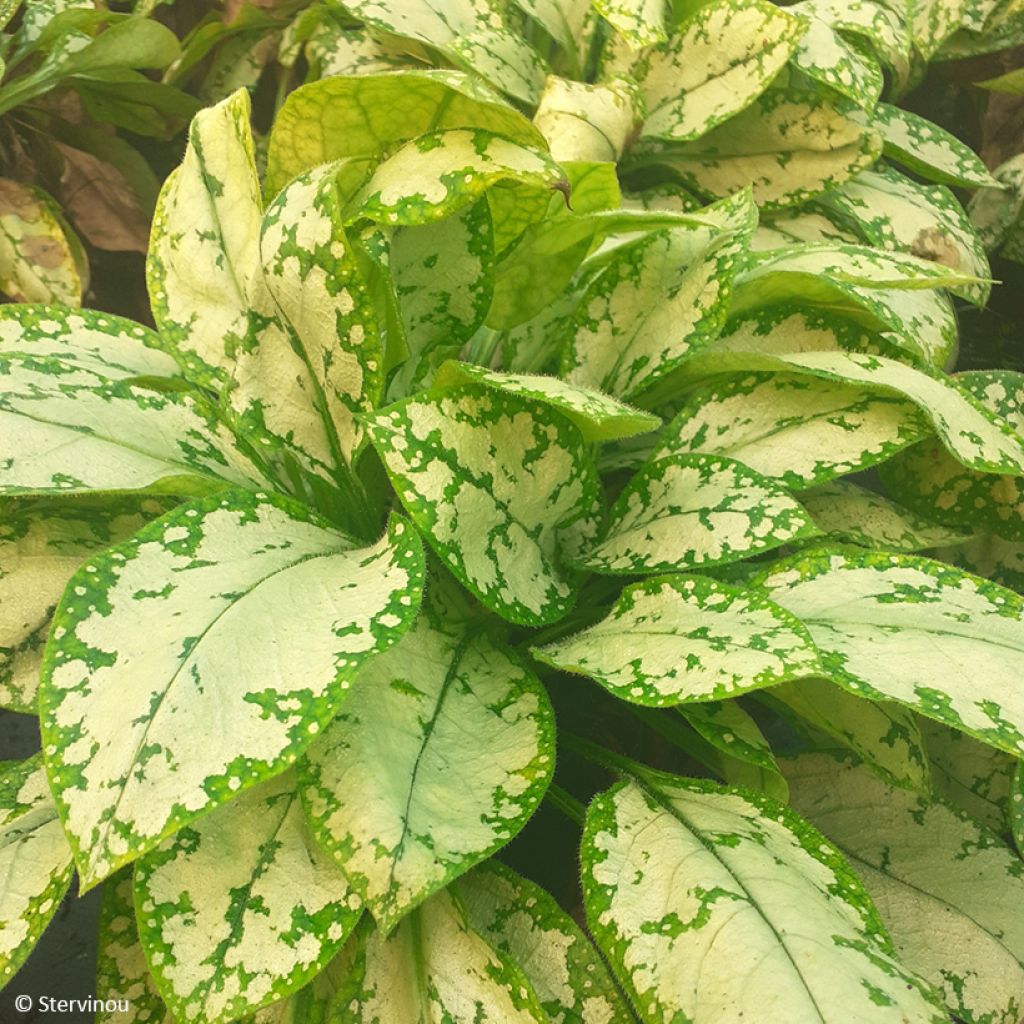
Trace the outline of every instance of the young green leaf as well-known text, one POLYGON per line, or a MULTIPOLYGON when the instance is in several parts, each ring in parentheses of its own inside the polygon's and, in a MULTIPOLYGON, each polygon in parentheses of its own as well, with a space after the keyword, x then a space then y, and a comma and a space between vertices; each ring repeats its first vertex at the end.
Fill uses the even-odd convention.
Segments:
POLYGON ((939 989, 949 1010, 966 1021, 990 1024, 1017 1020, 1024 1001, 1024 873, 1019 859, 994 835, 942 802, 931 802, 905 790, 890 788, 859 765, 839 763, 826 755, 809 755, 782 761, 790 783, 794 807, 821 828, 849 858, 887 923, 902 963, 939 989))
POLYGON ((435 395, 427 394, 393 405, 367 421, 367 431, 407 511, 448 567, 485 605, 512 622, 535 624, 557 620, 569 610, 574 600, 574 586, 559 560, 558 531, 589 512, 596 501, 597 475, 577 428, 557 412, 527 398, 471 384, 435 395))
POLYGON ((0 987, 7 984, 32 950, 57 910, 69 886, 73 872, 72 855, 60 824, 40 758, 36 755, 23 762, 0 762, 0 880, 0 982, 0 987))
POLYGON ((458 880, 452 888, 464 906, 470 926, 500 952, 520 966, 528 978, 552 1024, 633 1024, 634 1018, 625 1005, 603 961, 581 929, 548 892, 493 859, 458 880))
POLYGON ((364 900, 384 934, 432 894, 507 843, 533 814, 550 780, 555 761, 553 713, 542 685, 507 651, 484 637, 425 611, 401 643, 366 667, 337 718, 310 750, 303 776, 303 798, 315 836, 336 860, 352 887, 364 900))
POLYGON ((592 571, 615 574, 663 572, 735 561, 818 533, 800 504, 779 484, 730 459, 708 453, 668 456, 645 466, 624 489, 612 509, 602 538, 580 561, 592 571))
POLYGON ((666 44, 644 54, 634 72, 647 109, 641 135, 677 141, 695 140, 753 103, 787 62, 805 31, 804 22, 765 0, 711 0, 683 22, 666 44))
POLYGON ((1018 757, 1024 750, 1024 698, 1017 683, 1024 668, 1024 600, 1011 591, 929 559, 898 554, 841 554, 822 551, 785 560, 754 578, 753 585, 764 588, 772 600, 791 611, 806 626, 819 649, 827 676, 860 697, 895 700, 1018 757))
POLYGON ((291 764, 336 712, 356 671, 369 656, 394 644, 415 616, 423 572, 422 549, 409 525, 395 520, 379 543, 362 549, 302 508, 283 499, 237 490, 186 504, 140 531, 129 541, 89 560, 71 580, 58 611, 44 662, 40 712, 47 767, 84 884, 88 888, 157 845, 180 827, 291 764), (283 631, 277 628, 282 610, 292 608, 295 594, 314 592, 320 596, 283 631))
POLYGON ((605 620, 563 641, 531 649, 535 658, 562 670, 590 676, 623 700, 654 707, 721 699, 816 673, 817 655, 809 635, 797 620, 769 601, 706 577, 686 575, 655 578, 626 587, 605 620))
POLYGON ((815 829, 779 803, 706 783, 646 771, 642 783, 624 780, 596 798, 588 810, 581 855, 585 904, 592 933, 645 1022, 762 1019, 840 1024, 859 1018, 877 1024, 944 1024, 947 1018, 928 988, 900 967, 868 896, 840 854, 815 829))
POLYGON ((386 937, 365 920, 345 952, 348 968, 346 981, 329 1009, 328 1018, 333 1024, 410 1024, 413 1020, 449 1024, 550 1024, 550 1019, 520 967, 507 955, 493 947, 470 926, 460 902, 446 890, 433 896, 386 937))
POLYGON ((362 912, 361 902, 346 887, 343 875, 309 835, 291 770, 237 797, 230 804, 186 827, 136 865, 134 877, 134 899, 139 912, 139 936, 161 997, 174 1017, 211 1024, 227 1023, 296 991, 320 971, 347 940, 362 912))

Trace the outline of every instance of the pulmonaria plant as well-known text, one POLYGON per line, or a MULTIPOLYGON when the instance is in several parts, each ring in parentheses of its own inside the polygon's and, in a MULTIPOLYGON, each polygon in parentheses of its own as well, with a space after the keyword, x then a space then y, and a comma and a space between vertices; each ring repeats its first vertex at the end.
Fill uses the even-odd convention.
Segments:
MULTIPOLYGON (((957 336, 949 293, 982 304, 989 285, 984 254, 954 194, 880 164, 882 123, 891 155, 923 176, 967 186, 990 181, 968 149, 879 99, 859 17, 905 29, 888 6, 778 8, 755 0, 699 6, 672 31, 651 26, 650 4, 602 3, 573 30, 574 4, 524 4, 559 46, 609 37, 601 84, 551 78, 533 120, 460 70, 406 70, 328 78, 293 93, 274 126, 261 183, 244 91, 200 113, 158 203, 147 267, 156 330, 106 315, 45 305, 0 308, 0 696, 5 707, 40 716, 42 752, 0 773, 0 981, 23 963, 77 873, 81 890, 104 884, 97 996, 130 999, 128 1015, 100 1010, 98 1021, 293 1024, 708 1024, 741 1021, 1011 1024, 1024 1006, 1024 820, 1024 599, 1011 589, 1021 578, 1024 379, 1007 371, 949 377, 957 336), (575 876, 581 881, 553 895, 511 867, 557 861, 575 876), (825 155, 813 147, 825 108, 846 111, 825 155), (608 24, 637 46, 626 71, 608 24), (768 134, 804 148, 765 150, 768 134)), ((473 5, 406 4, 387 22, 379 4, 347 4, 370 27, 477 69, 524 103, 536 60, 473 5)))

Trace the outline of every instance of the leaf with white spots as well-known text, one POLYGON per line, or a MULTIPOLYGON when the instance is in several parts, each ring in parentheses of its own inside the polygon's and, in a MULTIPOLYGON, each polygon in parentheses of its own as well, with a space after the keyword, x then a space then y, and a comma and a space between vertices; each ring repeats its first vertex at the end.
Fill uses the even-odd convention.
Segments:
POLYGON ((881 463, 929 433, 927 420, 911 402, 893 395, 873 394, 856 385, 819 380, 795 374, 756 373, 703 387, 689 396, 682 410, 660 435, 652 460, 695 451, 731 457, 761 474, 779 480, 790 488, 800 489, 881 463))
POLYGON ((344 158, 376 159, 403 143, 426 132, 458 128, 482 128, 526 145, 543 146, 544 138, 530 121, 474 76, 451 70, 411 70, 389 73, 328 77, 300 87, 289 95, 277 115, 270 135, 266 191, 271 197, 296 176, 319 165, 344 158))
POLYGON ((916 47, 925 61, 931 60, 941 48, 943 43, 961 27, 967 15, 971 0, 910 0, 909 9, 911 34, 916 47))
POLYGON ((830 739, 823 746, 830 747, 837 743, 853 752, 890 784, 912 789, 926 794, 932 791, 927 757, 915 715, 904 706, 888 701, 869 700, 850 694, 826 679, 806 679, 776 687, 765 694, 766 701, 790 719, 798 732, 809 732, 813 748, 822 749, 822 734, 830 739))
POLYGON ((486 606, 510 621, 534 625, 559 619, 571 608, 575 596, 570 574, 560 564, 558 532, 591 511, 597 498, 597 474, 578 429, 556 411, 524 397, 472 384, 441 393, 414 397, 380 411, 366 427, 405 508, 447 566, 486 606))
POLYGON ((65 220, 57 202, 42 189, 7 178, 0 178, 0 292, 16 302, 50 302, 78 306, 88 285, 88 269, 81 243, 65 220))
POLYGON ((371 27, 390 35, 414 40, 438 50, 454 64, 476 74, 493 86, 526 103, 535 102, 544 74, 543 62, 523 35, 506 24, 502 15, 502 6, 489 0, 405 0, 399 5, 382 0, 347 0, 345 10, 371 27))
POLYGON ((751 240, 751 252, 764 252, 789 247, 801 243, 833 242, 855 244, 859 241, 858 237, 842 226, 834 214, 826 208, 811 209, 807 210, 797 208, 793 210, 783 210, 775 216, 763 219, 759 224, 751 240))
POLYGON ((815 674, 818 660, 810 637, 799 621, 768 600, 706 577, 686 575, 655 578, 626 587, 604 620, 566 639, 530 650, 537 659, 556 668, 594 678, 620 699, 641 705, 664 706, 728 698, 753 689, 773 686, 787 680, 815 674))
POLYGON ((437 387, 447 387, 469 382, 477 382, 499 391, 520 395, 554 408, 577 426, 587 442, 603 442, 655 430, 661 423, 660 417, 628 405, 602 392, 566 382, 552 376, 506 373, 491 370, 468 363, 451 361, 443 366, 435 381, 437 387))
POLYGON ((327 1013, 331 1024, 541 1024, 551 1024, 551 1020, 519 965, 472 929, 460 901, 444 890, 416 909, 386 938, 379 929, 371 929, 367 918, 343 953, 348 963, 347 978, 327 1013))
POLYGON ((679 141, 694 140, 750 105, 766 88, 794 52, 806 28, 802 20, 764 0, 715 0, 702 6, 677 28, 666 44, 644 54, 633 72, 645 101, 647 113, 641 132, 643 136, 679 141))
POLYGON ((537 20, 544 28, 562 47, 568 53, 573 54, 588 46, 590 42, 590 33, 586 29, 588 17, 591 7, 590 0, 515 0, 516 6, 537 20))
POLYGON ((892 554, 830 554, 824 551, 787 559, 754 578, 753 585, 764 588, 770 598, 796 615, 809 631, 820 651, 824 674, 859 697, 894 700, 1016 756, 1024 752, 1024 698, 1019 683, 1024 667, 1024 599, 1011 591, 938 562, 916 556, 892 554))
POLYGON ((69 886, 73 871, 72 856, 53 802, 40 758, 36 756, 22 762, 0 762, 0 919, 0 988, 7 984, 35 946, 60 904, 69 886))
POLYGON ((886 250, 902 251, 974 276, 979 283, 963 287, 961 294, 976 305, 985 306, 991 290, 990 267, 980 240, 960 203, 949 189, 939 185, 926 186, 918 184, 889 168, 882 167, 877 170, 862 173, 825 197, 823 201, 843 217, 871 244, 886 250))
POLYGON ((967 535, 966 531, 944 526, 915 513, 884 496, 846 481, 835 480, 804 492, 799 498, 821 531, 837 540, 857 544, 869 548, 913 552, 962 541, 967 535))
POLYGON ((1024 593, 1024 542, 1008 540, 991 533, 981 533, 953 547, 940 548, 934 552, 934 557, 947 561, 967 571, 986 578, 1020 593, 1024 593))
POLYGON ((828 100, 814 92, 791 89, 776 89, 764 93, 749 107, 693 142, 682 144, 651 140, 634 147, 630 165, 667 167, 679 176, 681 183, 701 195, 717 199, 751 185, 757 206, 771 210, 797 205, 841 184, 874 162, 881 153, 881 139, 873 130, 864 128, 853 116, 858 107, 839 96, 828 100))
POLYGON ((151 519, 167 510, 167 502, 153 499, 111 498, 68 500, 64 499, 0 499, 0 706, 27 713, 35 713, 42 652, 53 612, 69 579, 87 557, 129 537, 151 519))
POLYGON ((906 967, 939 989, 951 1013, 972 1024, 1016 1024, 1024 1006, 1024 865, 996 836, 947 804, 888 786, 858 765, 840 763, 828 756, 812 755, 782 761, 791 787, 793 806, 820 828, 846 855, 884 919, 899 957, 906 967))
POLYGON ((1009 808, 1014 773, 1018 760, 1004 752, 982 743, 963 733, 922 716, 919 724, 929 759, 935 794, 996 833, 1005 834, 1009 823, 1009 808))
POLYGON ((883 134, 886 156, 926 179, 954 187, 981 188, 994 185, 995 180, 977 154, 967 145, 937 125, 910 111, 885 103, 879 103, 873 112, 872 125, 883 134))
POLYGON ((345 942, 362 913, 361 901, 346 887, 344 876, 309 835, 293 773, 288 771, 244 793, 224 807, 187 826, 137 864, 133 881, 139 936, 160 995, 174 1016, 207 1024, 227 1023, 296 991, 321 970, 345 942))
POLYGON ((669 373, 689 354, 716 337, 724 323, 733 282, 756 218, 747 192, 722 203, 724 231, 708 227, 683 227, 652 232, 637 242, 620 248, 582 295, 569 330, 571 341, 563 356, 563 375, 571 382, 604 391, 627 400, 669 373))
POLYGON ((870 899, 838 851, 795 813, 767 798, 645 770, 642 782, 624 780, 597 797, 588 809, 581 854, 584 896, 590 930, 646 1024, 674 1021, 778 1020, 815 1024, 847 1024, 854 1019, 880 1024, 944 1024, 947 1019, 929 989, 900 967, 870 899))
POLYGON ((481 129, 451 129, 429 132, 406 143, 382 161, 348 203, 347 218, 352 221, 364 219, 390 225, 421 225, 442 219, 458 211, 483 195, 486 190, 500 182, 513 181, 541 192, 562 186, 565 179, 562 169, 543 151, 481 129))
POLYGON ((666 40, 665 9, 664 0, 593 0, 594 8, 621 36, 631 49, 637 50, 666 40))
POLYGON ((968 208, 971 220, 977 230, 986 251, 1000 250, 1005 257, 1021 263, 1024 250, 1021 215, 1024 210, 1024 154, 1019 154, 1009 159, 995 169, 992 187, 980 189, 971 200, 968 208))
POLYGON ((625 488, 613 506, 602 538, 579 561, 587 568, 600 573, 628 574, 673 571, 736 561, 818 533, 802 506, 780 485, 730 458, 707 454, 688 454, 666 457, 644 467, 625 488))
POLYGON ((633 1024, 634 1018, 622 1000, 606 966, 581 929, 548 892, 493 859, 457 881, 453 889, 465 907, 470 926, 496 949, 510 957, 526 974, 552 1024, 633 1024))
POLYGON ((525 825, 542 798, 554 768, 554 718, 543 686, 510 652, 471 630, 425 609, 407 636, 390 652, 375 659, 363 671, 339 715, 310 750, 303 771, 302 795, 315 837, 334 858, 385 934, 422 901, 507 843, 525 825))
POLYGON ((203 493, 233 484, 261 484, 263 476, 230 433, 212 415, 198 397, 153 391, 126 380, 111 380, 91 367, 56 357, 37 357, 29 353, 0 354, 0 433, 7 439, 0 467, 0 494, 82 494, 97 491, 146 491, 178 494, 203 493))
MULTIPOLYGON (((551 75, 547 80, 534 119, 535 124, 548 141, 552 157, 563 165, 570 162, 617 162, 641 117, 642 101, 633 81, 621 78, 594 84, 587 84, 551 75)), ((579 197, 580 190, 573 193, 573 207, 580 209, 579 197)))
POLYGON ((336 713, 358 668, 367 658, 395 643, 416 614, 424 561, 415 531, 397 519, 378 543, 364 549, 296 504, 237 490, 186 504, 144 528, 127 542, 90 559, 72 579, 57 612, 44 663, 39 705, 48 770, 84 885, 89 888, 199 816, 291 764, 336 713), (303 602, 301 614, 289 614, 301 594, 317 596, 303 602))

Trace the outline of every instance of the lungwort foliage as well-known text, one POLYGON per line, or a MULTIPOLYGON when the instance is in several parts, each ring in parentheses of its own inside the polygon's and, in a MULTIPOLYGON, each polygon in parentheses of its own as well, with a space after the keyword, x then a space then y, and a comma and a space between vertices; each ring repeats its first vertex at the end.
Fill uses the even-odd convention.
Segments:
POLYGON ((99 1024, 726 1024, 766 1020, 804 1024, 1014 1024, 1024 1013, 1024 595, 1024 377, 1004 370, 956 374, 958 304, 984 305, 992 285, 984 244, 962 204, 967 190, 998 186, 967 146, 897 103, 928 61, 967 46, 1007 4, 802 0, 438 2, 309 6, 280 31, 281 54, 304 48, 312 79, 286 96, 267 140, 254 137, 244 88, 201 110, 156 204, 147 267, 153 326, 63 305, 0 306, 0 705, 40 720, 41 752, 0 766, 0 976, 15 975, 71 886, 103 889, 97 995, 131 1002, 99 1024))

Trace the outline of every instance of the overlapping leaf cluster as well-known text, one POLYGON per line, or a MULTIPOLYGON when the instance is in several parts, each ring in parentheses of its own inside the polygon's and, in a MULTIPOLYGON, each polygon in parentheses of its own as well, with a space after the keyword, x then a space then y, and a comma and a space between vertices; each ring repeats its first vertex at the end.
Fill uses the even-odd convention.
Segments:
POLYGON ((1002 369, 956 374, 956 301, 985 305, 991 284, 984 244, 952 189, 995 188, 982 162, 958 140, 893 103, 925 65, 1013 21, 1006 4, 819 4, 524 1, 520 4, 350 1, 342 12, 311 7, 281 32, 326 74, 286 98, 260 156, 245 89, 201 111, 156 205, 146 269, 155 327, 59 305, 0 306, 0 705, 40 717, 41 753, 0 773, 0 981, 23 963, 77 873, 82 890, 104 884, 97 995, 130 999, 130 1022, 614 1024, 753 1020, 1012 1023, 1024 1013, 1024 695, 1024 378, 1002 369), (579 908, 511 869, 497 851, 562 852, 545 822, 555 809, 581 827, 579 908))

